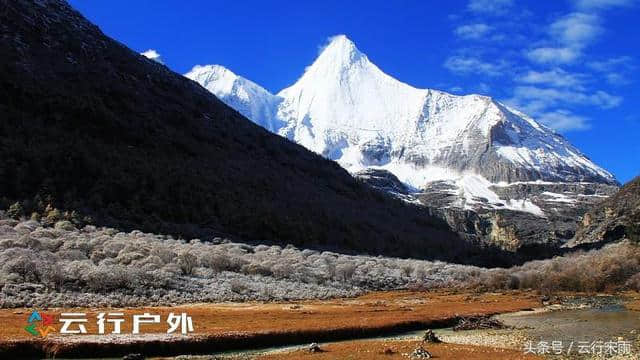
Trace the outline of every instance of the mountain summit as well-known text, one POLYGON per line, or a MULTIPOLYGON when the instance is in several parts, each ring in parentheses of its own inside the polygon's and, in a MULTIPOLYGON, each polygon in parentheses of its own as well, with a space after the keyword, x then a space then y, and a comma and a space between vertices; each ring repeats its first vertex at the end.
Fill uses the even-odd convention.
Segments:
POLYGON ((530 181, 617 183, 611 174, 595 164, 564 138, 528 116, 489 97, 477 95, 458 96, 431 89, 419 89, 397 80, 383 72, 344 35, 334 36, 296 83, 274 95, 262 88, 258 91, 251 91, 256 84, 242 78, 250 97, 243 97, 240 91, 223 91, 215 80, 201 81, 207 74, 194 75, 193 71, 187 75, 215 93, 224 101, 257 123, 337 162, 353 174, 371 168, 389 171, 404 183, 416 189, 421 189, 431 182, 443 180, 452 181, 466 193, 471 202, 476 194, 491 199, 492 195, 480 190, 492 183, 530 181), (262 109, 257 113, 244 103, 254 104, 262 109))
POLYGON ((382 71, 344 35, 334 36, 295 83, 274 95, 240 76, 233 82, 238 86, 230 90, 218 83, 224 82, 208 74, 207 67, 200 67, 186 75, 215 93, 222 100, 258 124, 336 162, 353 174, 371 185, 391 192, 407 200, 429 206, 454 228, 463 233, 469 233, 513 251, 525 243, 566 243, 575 233, 578 218, 595 203, 616 191, 617 182, 612 175, 589 159, 563 137, 530 117, 489 97, 477 95, 458 96, 431 89, 419 89, 395 79, 382 71))

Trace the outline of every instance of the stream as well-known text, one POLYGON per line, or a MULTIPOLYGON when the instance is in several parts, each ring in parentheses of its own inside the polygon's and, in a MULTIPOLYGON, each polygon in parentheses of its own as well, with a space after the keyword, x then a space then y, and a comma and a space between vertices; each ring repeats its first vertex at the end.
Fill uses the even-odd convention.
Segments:
MULTIPOLYGON (((529 311, 501 314, 494 317, 509 327, 508 329, 496 329, 455 331, 451 328, 434 329, 435 334, 444 342, 451 343, 486 346, 524 350, 525 343, 554 342, 562 344, 564 354, 568 349, 569 344, 574 344, 570 358, 574 358, 577 351, 577 344, 581 342, 606 341, 629 341, 632 354, 638 356, 637 340, 640 329, 640 312, 631 311, 625 308, 621 299, 614 297, 598 299, 594 297, 585 297, 587 304, 565 304, 561 307, 556 305, 529 311)), ((180 359, 208 359, 213 356, 227 358, 244 358, 268 353, 287 352, 305 348, 310 344, 300 344, 256 349, 248 349, 214 353, 207 355, 181 356, 180 359)), ((382 341, 407 340, 421 340, 425 330, 391 334, 383 336, 338 341, 336 342, 377 340, 382 341)))
MULTIPOLYGON (((530 342, 537 345, 540 341, 561 343, 565 355, 568 350, 572 354, 578 354, 578 344, 585 343, 615 341, 630 341, 632 354, 637 354, 636 341, 640 327, 640 312, 631 311, 625 308, 621 299, 613 297, 601 299, 588 298, 588 304, 568 304, 577 308, 565 309, 552 306, 545 308, 498 315, 494 317, 511 328, 503 329, 455 331, 451 328, 433 329, 437 336, 446 342, 474 345, 481 345, 524 350, 525 343, 530 342), (570 345, 573 349, 569 350, 570 345)), ((306 348, 308 344, 241 351, 234 351, 212 354, 220 356, 247 356, 278 352, 286 352, 306 348)), ((420 340, 425 330, 421 330, 385 336, 343 341, 391 340, 420 340)))

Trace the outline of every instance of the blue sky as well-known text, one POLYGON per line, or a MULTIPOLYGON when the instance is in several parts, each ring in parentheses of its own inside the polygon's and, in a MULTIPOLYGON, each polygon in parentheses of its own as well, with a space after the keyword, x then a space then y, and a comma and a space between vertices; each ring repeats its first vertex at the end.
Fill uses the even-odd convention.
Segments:
POLYGON ((381 69, 396 78, 417 87, 435 88, 458 94, 481 93, 513 105, 561 133, 597 163, 612 172, 623 183, 640 174, 640 80, 637 75, 640 68, 640 30, 637 26, 640 15, 640 0, 579 0, 533 1, 500 0, 402 1, 206 1, 119 0, 102 1, 70 0, 72 5, 100 27, 105 33, 137 51, 155 50, 167 66, 180 73, 185 73, 197 64, 220 64, 274 92, 292 84, 317 55, 319 50, 331 35, 345 34, 381 69))

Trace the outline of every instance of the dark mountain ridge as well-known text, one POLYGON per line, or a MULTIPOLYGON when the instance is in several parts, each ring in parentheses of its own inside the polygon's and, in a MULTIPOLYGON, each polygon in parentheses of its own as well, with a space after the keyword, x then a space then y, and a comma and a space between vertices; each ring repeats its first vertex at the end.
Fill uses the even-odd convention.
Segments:
POLYGON ((0 124, 0 204, 19 216, 30 216, 33 211, 47 217, 58 208, 80 220, 90 215, 96 224, 192 237, 209 237, 218 234, 232 235, 237 239, 294 244, 300 246, 338 249, 353 252, 433 259, 489 265, 506 265, 523 260, 488 246, 477 246, 456 234, 427 210, 389 197, 356 180, 336 164, 287 140, 267 132, 228 107, 199 85, 136 53, 106 36, 62 0, 21 1, 0 0, 0 112, 3 118, 0 124))

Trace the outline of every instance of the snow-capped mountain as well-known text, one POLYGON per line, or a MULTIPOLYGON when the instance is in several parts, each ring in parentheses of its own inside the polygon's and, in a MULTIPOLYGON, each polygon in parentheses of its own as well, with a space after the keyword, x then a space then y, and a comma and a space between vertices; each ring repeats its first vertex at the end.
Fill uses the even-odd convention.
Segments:
POLYGON ((251 120, 314 151, 334 160, 354 174, 370 169, 386 170, 414 190, 421 190, 436 182, 450 184, 462 207, 485 206, 527 211, 543 217, 543 210, 527 199, 513 202, 501 199, 491 187, 516 182, 590 182, 608 184, 618 183, 611 174, 595 164, 564 138, 528 116, 489 97, 477 95, 459 96, 436 90, 416 88, 395 79, 383 72, 344 35, 334 37, 296 83, 274 95, 252 82, 238 76, 220 66, 197 66, 186 76, 198 82, 251 120))
POLYGON ((211 65, 201 66, 197 65, 189 72, 184 76, 197 82, 215 95, 228 105, 240 112, 246 117, 257 123, 263 127, 273 132, 284 126, 284 123, 278 120, 275 116, 275 111, 281 99, 253 82, 242 77, 238 76, 231 71, 220 65, 211 65))

